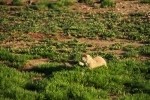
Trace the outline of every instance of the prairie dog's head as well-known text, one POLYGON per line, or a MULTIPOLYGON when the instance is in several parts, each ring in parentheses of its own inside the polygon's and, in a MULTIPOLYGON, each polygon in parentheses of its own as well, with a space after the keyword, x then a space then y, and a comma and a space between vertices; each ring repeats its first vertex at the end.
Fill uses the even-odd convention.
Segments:
POLYGON ((79 65, 83 66, 87 66, 88 64, 89 62, 90 64, 91 60, 93 60, 91 56, 87 54, 83 54, 80 62, 79 61, 79 65))
POLYGON ((84 54, 82 57, 82 61, 85 62, 87 62, 93 58, 89 55, 88 54, 84 54))

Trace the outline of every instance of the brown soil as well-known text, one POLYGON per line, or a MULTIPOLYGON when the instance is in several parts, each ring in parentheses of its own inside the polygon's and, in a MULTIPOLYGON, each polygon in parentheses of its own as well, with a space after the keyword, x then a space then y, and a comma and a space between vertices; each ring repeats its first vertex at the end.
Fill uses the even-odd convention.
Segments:
POLYGON ((0 46, 5 47, 10 47, 15 50, 20 49, 30 48, 30 47, 34 45, 39 44, 40 41, 46 38, 46 36, 44 34, 40 33, 33 33, 23 34, 13 33, 12 35, 0 43, 0 46))
MULTIPOLYGON (((78 42, 84 44, 90 45, 87 49, 86 53, 96 52, 98 49, 102 48, 106 48, 108 49, 104 51, 107 53, 111 53, 117 55, 115 56, 120 56, 124 53, 126 52, 122 50, 123 49, 115 50, 109 50, 108 48, 114 44, 120 44, 122 48, 123 47, 130 45, 134 47, 138 47, 143 45, 143 44, 137 41, 135 41, 123 39, 107 40, 94 39, 82 38, 75 38, 78 42)), ((54 37, 55 38, 51 37, 52 38, 56 41, 61 42, 65 42, 73 40, 74 38, 75 37, 68 37, 58 35, 54 36, 54 37)), ((144 57, 140 58, 138 59, 144 59, 144 57)))
POLYGON ((39 41, 44 39, 45 38, 47 37, 43 34, 41 33, 28 33, 28 36, 32 39, 39 41))
MULTIPOLYGON (((135 41, 131 41, 123 39, 116 39, 112 41, 111 40, 107 41, 109 40, 105 41, 107 40, 100 40, 96 39, 98 40, 93 40, 82 38, 83 39, 79 39, 77 40, 81 43, 84 43, 92 46, 88 48, 87 52, 91 52, 92 50, 92 52, 96 50, 93 49, 100 48, 108 48, 114 44, 121 44, 121 47, 124 47, 128 45, 133 45, 131 46, 138 47, 144 45, 140 43, 135 41)), ((124 52, 124 51, 120 49, 118 50, 105 50, 105 52, 110 53, 112 53, 116 55, 117 56, 119 56, 123 54, 124 52)))
POLYGON ((49 59, 45 59, 41 58, 42 59, 37 59, 29 60, 27 61, 23 68, 23 70, 29 70, 40 65, 45 64, 49 62, 49 59))
POLYGON ((117 39, 110 41, 112 40, 103 40, 95 39, 93 40, 89 39, 81 38, 76 40, 80 41, 79 42, 83 43, 90 44, 96 47, 109 47, 110 45, 118 43, 124 45, 122 46, 130 45, 137 46, 135 47, 139 46, 144 45, 140 43, 135 41, 131 41, 123 39, 117 39))
MULTIPOLYGON (((103 13, 111 11, 114 12, 120 13, 126 15, 131 14, 129 13, 141 12, 145 13, 150 12, 150 5, 148 4, 144 4, 140 3, 140 0, 115 0, 116 2, 116 6, 114 7, 106 8, 102 8, 98 7, 98 8, 91 7, 87 5, 83 4, 76 4, 71 7, 71 10, 78 11, 76 12, 91 13, 103 13)), ((96 5, 98 5, 97 3, 96 5)))
MULTIPOLYGON (((104 47, 109 47, 111 45, 118 43, 122 45, 122 46, 133 45, 134 47, 138 47, 143 45, 143 44, 137 41, 134 41, 123 39, 107 40, 94 39, 82 38, 75 38, 80 44, 81 43, 87 44, 92 46, 90 47, 95 47, 99 48, 104 47)), ((53 37, 50 37, 57 41, 61 42, 65 42, 73 40, 74 38, 74 37, 69 36, 71 37, 60 36, 62 35, 57 35, 53 37)))

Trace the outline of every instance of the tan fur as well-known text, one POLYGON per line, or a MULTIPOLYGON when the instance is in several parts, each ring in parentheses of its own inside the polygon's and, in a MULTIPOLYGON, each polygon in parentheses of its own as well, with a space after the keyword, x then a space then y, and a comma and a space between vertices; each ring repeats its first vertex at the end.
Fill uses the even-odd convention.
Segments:
POLYGON ((107 66, 105 59, 99 56, 98 56, 94 58, 93 59, 90 55, 86 54, 84 56, 83 54, 82 60, 82 64, 83 62, 85 66, 89 67, 89 69, 97 68, 98 67, 103 66, 107 66))

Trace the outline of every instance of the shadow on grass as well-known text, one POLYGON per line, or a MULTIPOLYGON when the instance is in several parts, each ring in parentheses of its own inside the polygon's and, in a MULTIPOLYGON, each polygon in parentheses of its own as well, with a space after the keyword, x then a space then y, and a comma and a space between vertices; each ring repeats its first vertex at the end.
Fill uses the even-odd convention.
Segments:
POLYGON ((125 83, 124 85, 126 89, 126 91, 130 92, 131 94, 140 93, 145 93, 150 94, 150 88, 145 87, 145 85, 141 83, 137 82, 138 83, 134 82, 127 82, 129 83, 125 83))
POLYGON ((45 67, 47 66, 42 67, 38 67, 36 66, 31 69, 25 70, 26 71, 30 72, 34 72, 42 74, 45 74, 45 76, 50 76, 53 74, 51 73, 58 72, 64 70, 71 70, 75 68, 73 67, 67 67, 64 65, 54 65, 56 66, 45 67))

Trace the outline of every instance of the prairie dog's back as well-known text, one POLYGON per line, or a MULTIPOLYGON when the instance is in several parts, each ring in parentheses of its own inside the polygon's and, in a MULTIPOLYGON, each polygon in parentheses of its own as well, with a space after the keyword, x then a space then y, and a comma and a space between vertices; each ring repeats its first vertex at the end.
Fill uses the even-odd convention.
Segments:
POLYGON ((98 64, 101 66, 102 65, 108 66, 107 65, 105 59, 100 56, 96 56, 98 57, 93 58, 97 63, 98 64))
POLYGON ((85 54, 84 56, 83 54, 82 61, 83 62, 79 62, 79 65, 84 66, 84 65, 88 67, 90 68, 88 69, 92 69, 98 67, 103 66, 103 65, 107 67, 107 65, 105 59, 100 56, 98 56, 94 58, 91 58, 93 57, 87 54, 85 54))

